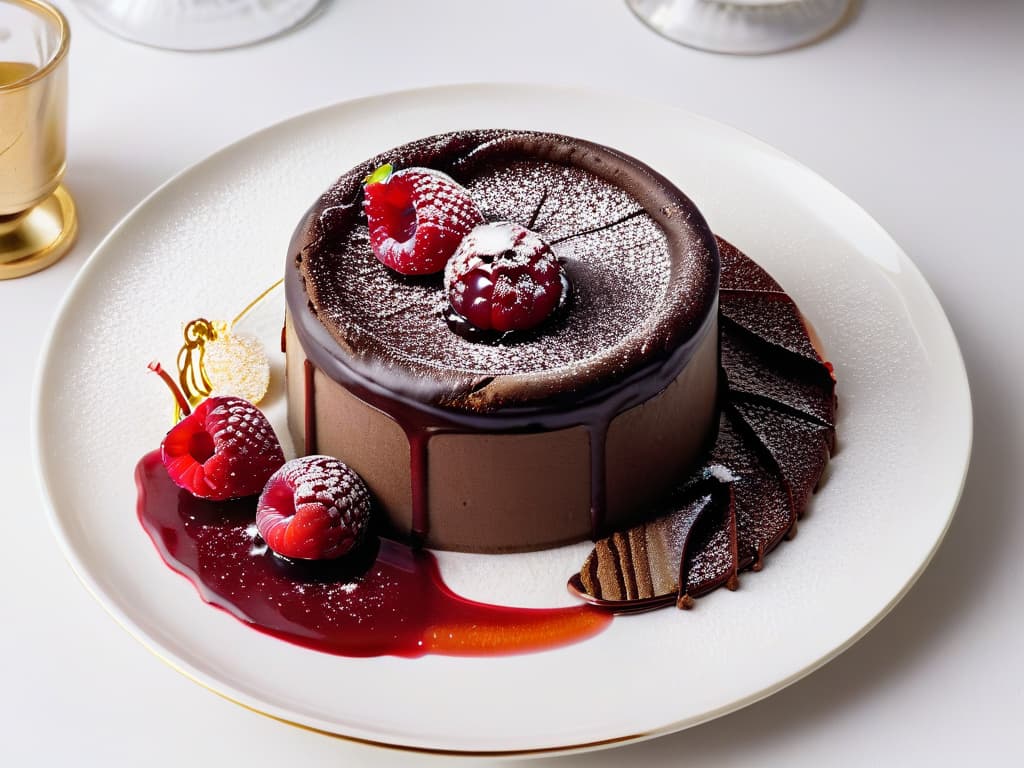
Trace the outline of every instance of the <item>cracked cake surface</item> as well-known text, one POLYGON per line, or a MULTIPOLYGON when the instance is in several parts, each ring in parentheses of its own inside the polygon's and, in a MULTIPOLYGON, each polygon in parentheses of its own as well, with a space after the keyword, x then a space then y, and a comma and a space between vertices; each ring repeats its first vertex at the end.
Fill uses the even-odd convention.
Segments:
POLYGON ((414 142, 379 155, 347 172, 317 201, 297 231, 291 250, 295 260, 289 282, 291 305, 306 297, 311 313, 346 354, 346 362, 367 377, 425 403, 480 411, 533 405, 562 396, 578 398, 605 379, 619 379, 659 361, 700 331, 714 310, 718 271, 716 245, 696 207, 673 185, 644 164, 605 147, 550 134, 488 130, 446 134, 414 142), (360 204, 363 179, 383 162, 405 167, 424 163, 451 176, 468 190, 488 221, 507 220, 532 228, 550 244, 573 285, 569 308, 537 332, 511 343, 482 344, 464 339, 438 322, 446 301, 439 279, 397 277, 374 258, 360 204))

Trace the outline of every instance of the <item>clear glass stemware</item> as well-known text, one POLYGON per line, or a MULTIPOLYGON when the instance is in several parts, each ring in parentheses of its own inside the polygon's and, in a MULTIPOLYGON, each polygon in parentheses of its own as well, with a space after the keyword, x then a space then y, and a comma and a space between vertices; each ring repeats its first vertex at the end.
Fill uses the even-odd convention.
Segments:
POLYGON ((716 52, 740 54, 759 54, 776 52, 804 45, 820 39, 841 25, 850 12, 854 0, 626 0, 628 5, 643 22, 667 38, 694 48, 716 52))
POLYGON ((322 0, 75 0, 84 14, 101 26, 126 39, 154 47, 193 51, 225 49, 252 43, 272 37, 292 28, 310 16, 320 4, 322 0))

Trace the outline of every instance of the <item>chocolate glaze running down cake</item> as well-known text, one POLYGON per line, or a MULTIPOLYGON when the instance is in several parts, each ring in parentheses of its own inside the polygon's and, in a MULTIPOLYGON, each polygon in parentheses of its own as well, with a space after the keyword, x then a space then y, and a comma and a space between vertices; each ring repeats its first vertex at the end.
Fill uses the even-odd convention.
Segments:
POLYGON ((644 519, 658 499, 692 469, 706 449, 717 423, 718 333, 718 255, 716 241, 693 203, 667 180, 639 161, 603 146, 552 134, 487 130, 438 135, 390 150, 352 169, 317 201, 295 231, 286 272, 288 310, 286 339, 290 426, 299 446, 341 458, 364 477, 386 517, 386 533, 439 548, 489 552, 537 549, 600 536, 644 519), (573 289, 565 309, 528 336, 493 344, 475 343, 452 332, 443 319, 444 295, 439 277, 405 278, 387 270, 372 254, 362 204, 363 179, 384 162, 399 169, 422 165, 448 174, 468 190, 488 221, 510 220, 541 234, 564 265, 573 289))
POLYGON ((721 585, 736 587, 738 572, 746 568, 760 569, 765 555, 785 537, 795 535, 797 523, 820 480, 835 445, 835 385, 831 366, 821 358, 802 316, 792 300, 768 274, 729 243, 719 239, 722 270, 720 299, 723 397, 717 439, 704 464, 686 478, 664 502, 661 516, 598 541, 579 573, 570 580, 570 588, 589 602, 621 611, 643 610, 672 602, 688 608, 693 599, 721 585))

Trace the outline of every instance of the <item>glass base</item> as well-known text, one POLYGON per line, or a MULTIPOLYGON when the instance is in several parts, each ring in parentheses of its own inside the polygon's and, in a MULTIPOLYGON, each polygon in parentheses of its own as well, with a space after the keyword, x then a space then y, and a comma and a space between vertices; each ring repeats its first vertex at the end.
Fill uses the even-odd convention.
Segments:
POLYGON ((61 185, 47 198, 29 210, 12 216, 0 216, 0 280, 20 277, 42 270, 62 258, 71 248, 77 235, 78 223, 75 205, 68 191, 61 185))
POLYGON ((841 25, 851 8, 854 0, 627 0, 628 6, 644 23, 667 38, 691 47, 714 52, 740 54, 764 54, 795 48, 821 39, 841 25))
POLYGON ((77 0, 76 5, 94 22, 117 35, 131 41, 154 47, 186 51, 217 50, 243 46, 273 37, 294 27, 311 15, 322 0, 77 0))

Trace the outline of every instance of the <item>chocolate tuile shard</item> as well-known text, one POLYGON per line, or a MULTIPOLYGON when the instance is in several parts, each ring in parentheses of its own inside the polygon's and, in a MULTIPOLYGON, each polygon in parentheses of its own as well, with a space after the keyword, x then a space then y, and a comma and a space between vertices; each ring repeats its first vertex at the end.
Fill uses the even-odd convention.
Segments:
POLYGON ((711 456, 712 461, 727 468, 734 477, 733 486, 735 497, 737 550, 740 568, 745 568, 776 546, 790 527, 795 515, 790 505, 790 497, 778 473, 761 460, 751 442, 734 424, 734 418, 727 412, 723 412, 717 441, 711 456))
POLYGON ((731 405, 740 418, 767 453, 790 492, 794 508, 802 513, 808 502, 829 460, 829 445, 832 438, 833 430, 795 417, 762 404, 736 402, 731 405))
MULTIPOLYGON (((728 504, 727 495, 709 485, 719 485, 718 480, 700 484, 706 489, 697 492, 674 513, 599 540, 570 588, 586 599, 601 604, 615 604, 621 610, 632 611, 647 605, 654 608, 669 602, 686 601, 717 586, 729 578, 731 566, 727 563, 726 568, 714 567, 711 557, 694 573, 692 559, 686 555, 690 542, 698 542, 703 551, 712 552, 717 544, 719 549, 728 548, 729 534, 714 536, 728 521, 728 514, 720 514, 728 504)), ((732 560, 727 552, 717 552, 717 562, 732 560)))
POLYGON ((779 355, 774 358, 723 324, 721 331, 721 353, 722 365, 725 370, 730 395, 763 402, 771 401, 820 424, 831 427, 835 419, 834 397, 821 377, 815 376, 813 380, 792 363, 788 356, 779 355))
POLYGON ((828 372, 819 370, 821 361, 807 334, 800 313, 792 303, 760 295, 750 296, 738 295, 726 298, 721 305, 721 317, 741 333, 748 333, 765 342, 779 347, 809 362, 812 366, 810 370, 820 374, 828 372))
POLYGON ((721 271, 720 289, 724 299, 732 291, 747 293, 768 293, 786 296, 781 286, 762 268, 733 245, 721 237, 716 237, 720 257, 721 271))
POLYGON ((736 518, 735 495, 732 482, 724 483, 718 499, 718 518, 710 517, 698 528, 690 548, 687 584, 690 595, 703 595, 724 584, 731 589, 728 585, 736 580, 739 568, 736 532, 736 518))

